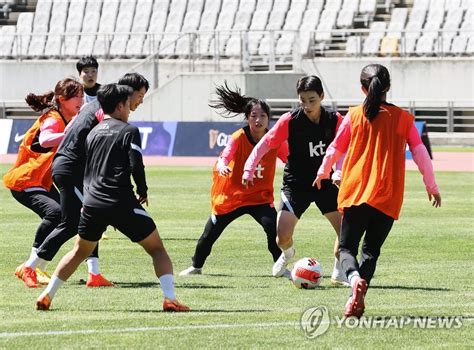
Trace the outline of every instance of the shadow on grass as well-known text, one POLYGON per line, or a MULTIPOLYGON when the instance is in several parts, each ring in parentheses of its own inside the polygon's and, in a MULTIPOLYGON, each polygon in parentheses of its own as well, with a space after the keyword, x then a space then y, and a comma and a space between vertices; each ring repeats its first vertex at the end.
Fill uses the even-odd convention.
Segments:
POLYGON ((382 289, 407 290, 414 290, 433 291, 451 291, 451 289, 447 288, 442 288, 426 287, 406 286, 397 286, 381 285, 377 285, 373 286, 371 285, 369 289, 382 289))

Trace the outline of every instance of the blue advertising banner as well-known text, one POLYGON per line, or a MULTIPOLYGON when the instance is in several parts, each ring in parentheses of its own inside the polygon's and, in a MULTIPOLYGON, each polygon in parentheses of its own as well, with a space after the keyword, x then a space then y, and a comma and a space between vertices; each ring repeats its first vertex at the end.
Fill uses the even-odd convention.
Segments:
MULTIPOLYGON (((226 145, 232 133, 246 125, 244 121, 235 123, 229 122, 132 122, 131 123, 139 128, 142 140, 142 149, 144 155, 174 156, 218 156, 226 145)), ((25 134, 35 121, 34 119, 18 119, 13 121, 9 135, 9 141, 5 140, 5 144, 8 144, 7 154, 16 154, 20 144, 25 134)))
POLYGON ((35 119, 15 119, 12 124, 9 143, 7 153, 12 154, 17 154, 19 146, 24 138, 25 134, 35 121, 35 119))
POLYGON ((229 137, 234 132, 245 125, 244 123, 212 122, 180 122, 177 127, 173 156, 218 156, 226 145, 229 137))
MULTIPOLYGON (((422 121, 417 121, 419 122, 415 122, 415 126, 420 136, 423 143, 427 149, 428 152, 431 159, 433 158, 432 155, 430 142, 428 136, 426 125, 426 122, 422 121)), ((407 145, 406 155, 406 159, 412 160, 412 154, 409 150, 407 145)))
POLYGON ((142 147, 143 155, 149 155, 172 156, 173 154, 176 135, 176 131, 178 123, 176 122, 131 122, 129 123, 138 127, 141 135, 142 147))

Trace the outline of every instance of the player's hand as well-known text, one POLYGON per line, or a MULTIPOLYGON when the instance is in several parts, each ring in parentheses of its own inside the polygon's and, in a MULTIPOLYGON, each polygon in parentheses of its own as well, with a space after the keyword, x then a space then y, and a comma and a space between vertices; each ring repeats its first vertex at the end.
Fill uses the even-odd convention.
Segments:
POLYGON ((249 184, 251 186, 255 185, 254 184, 253 180, 250 180, 242 179, 242 185, 246 188, 248 188, 249 184))
POLYGON ((314 187, 316 186, 318 190, 321 189, 321 183, 323 179, 327 179, 329 177, 327 176, 326 176, 322 174, 320 175, 318 175, 314 181, 312 185, 314 187))
POLYGON ((232 169, 231 168, 227 166, 223 166, 219 171, 219 173, 220 175, 225 177, 226 176, 230 175, 232 171, 232 169))
POLYGON ((338 187, 340 186, 342 173, 341 170, 336 170, 332 175, 331 177, 332 181, 333 184, 338 187))
POLYGON ((144 205, 148 206, 148 198, 146 197, 139 196, 138 198, 138 202, 141 204, 146 204, 144 205))
POLYGON ((434 194, 428 193, 428 197, 430 202, 433 200, 432 204, 434 208, 441 207, 441 197, 439 193, 434 194))

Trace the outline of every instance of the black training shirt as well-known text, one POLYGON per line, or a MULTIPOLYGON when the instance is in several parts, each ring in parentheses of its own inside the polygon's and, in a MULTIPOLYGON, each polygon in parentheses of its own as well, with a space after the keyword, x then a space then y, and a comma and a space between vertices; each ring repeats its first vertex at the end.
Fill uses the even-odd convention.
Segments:
POLYGON ((137 188, 136 193, 144 198, 148 195, 141 149, 141 137, 137 127, 116 119, 108 118, 93 128, 87 137, 85 146, 86 158, 84 178, 84 206, 103 208, 113 207, 123 201, 135 200, 131 179, 132 175, 137 188))
POLYGON ((65 175, 74 176, 80 179, 82 179, 85 161, 85 140, 90 131, 99 123, 96 114, 101 108, 101 107, 98 101, 93 101, 84 106, 75 118, 59 146, 54 158, 52 173, 53 175, 65 175))

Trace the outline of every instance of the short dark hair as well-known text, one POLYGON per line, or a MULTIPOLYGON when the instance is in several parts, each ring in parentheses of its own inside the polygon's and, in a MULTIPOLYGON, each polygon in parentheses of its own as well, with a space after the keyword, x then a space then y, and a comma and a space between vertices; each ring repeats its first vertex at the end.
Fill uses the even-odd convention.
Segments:
POLYGON ((297 93, 310 91, 314 91, 320 96, 324 93, 323 87, 320 78, 314 75, 308 75, 310 76, 305 76, 299 79, 296 85, 297 93))
POLYGON ((97 98, 105 114, 109 114, 114 112, 116 108, 119 103, 124 103, 129 97, 133 92, 132 88, 126 85, 121 85, 113 83, 101 86, 97 92, 97 98))
POLYGON ((149 83, 147 79, 145 77, 138 73, 128 73, 123 76, 123 77, 119 79, 118 84, 122 85, 126 85, 132 88, 133 88, 134 91, 138 91, 144 87, 147 92, 149 88, 149 83))
POLYGON ((81 73, 84 68, 91 67, 98 69, 99 65, 95 57, 91 56, 84 56, 80 58, 76 64, 76 66, 78 73, 81 73))

